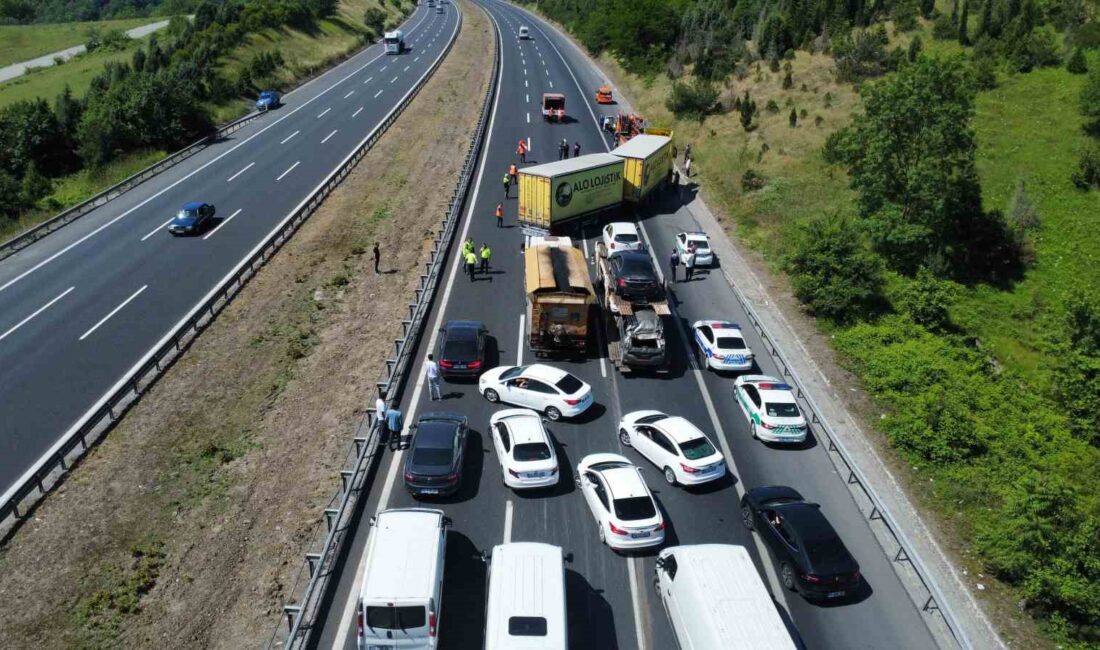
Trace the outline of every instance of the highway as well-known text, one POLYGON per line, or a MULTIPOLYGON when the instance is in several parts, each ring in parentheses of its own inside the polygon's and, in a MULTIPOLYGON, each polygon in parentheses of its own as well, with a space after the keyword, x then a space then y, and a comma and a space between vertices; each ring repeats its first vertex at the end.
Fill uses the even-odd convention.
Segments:
MULTIPOLYGON (((475 384, 444 383, 444 401, 430 403, 419 364, 400 405, 408 427, 424 411, 447 410, 467 415, 471 425, 463 488, 454 498, 436 501, 454 522, 449 534, 440 636, 442 649, 482 648, 486 571, 477 554, 507 541, 540 541, 559 545, 573 557, 566 574, 571 648, 667 650, 676 647, 664 613, 650 586, 656 552, 622 557, 599 544, 594 522, 574 482, 576 462, 591 452, 620 452, 640 466, 668 521, 667 545, 720 542, 744 545, 751 551, 785 618, 808 648, 929 648, 937 645, 822 446, 812 437, 799 448, 770 447, 751 439, 744 417, 732 398, 733 378, 698 369, 685 336, 696 319, 717 318, 746 323, 747 341, 756 350, 760 372, 779 374, 721 273, 702 272, 695 281, 671 286, 675 308, 668 329, 674 364, 666 376, 620 376, 600 354, 582 362, 550 361, 593 385, 596 405, 580 419, 548 425, 558 443, 562 478, 551 493, 517 494, 502 485, 486 425, 496 408, 478 395, 475 384), (745 488, 771 484, 790 485, 819 504, 861 565, 867 586, 856 598, 827 606, 811 604, 779 586, 771 558, 739 519, 739 496, 745 488), (617 424, 622 414, 641 409, 656 409, 687 417, 721 446, 734 477, 711 488, 690 491, 665 485, 659 470, 616 440, 617 424)), ((461 273, 453 245, 443 284, 416 357, 422 360, 436 347, 436 333, 445 320, 468 319, 484 321, 493 336, 488 367, 536 361, 523 342, 524 301, 520 229, 516 226, 516 196, 505 201, 505 229, 497 229, 492 210, 503 197, 501 178, 511 162, 520 163, 515 152, 518 140, 530 138, 534 147, 527 163, 557 160, 557 141, 580 142, 582 154, 608 150, 596 121, 602 110, 592 101, 595 88, 605 82, 584 55, 547 24, 499 0, 478 0, 489 12, 500 35, 502 65, 499 88, 481 166, 459 236, 492 246, 492 273, 472 282, 461 273), (564 92, 569 119, 563 124, 544 124, 538 112, 542 92, 564 92), (520 25, 531 27, 531 41, 516 40, 520 25)), ((361 556, 369 529, 366 516, 380 509, 417 505, 401 485, 401 452, 385 455, 367 498, 332 597, 312 638, 318 647, 355 648, 354 599, 362 580, 361 556)), ((658 204, 633 216, 664 269, 676 232, 699 229, 676 196, 666 195, 658 204)), ((593 226, 580 243, 589 258, 597 236, 593 226)))
POLYGON ((284 97, 284 106, 267 112, 226 138, 0 263, 0 473, 0 493, 6 492, 134 366, 169 333, 318 186, 379 125, 439 57, 458 32, 459 12, 449 7, 443 15, 421 6, 404 24, 409 51, 399 56, 385 56, 380 45, 373 45, 284 97), (198 237, 174 237, 164 228, 180 207, 191 200, 215 204, 218 220, 198 237))

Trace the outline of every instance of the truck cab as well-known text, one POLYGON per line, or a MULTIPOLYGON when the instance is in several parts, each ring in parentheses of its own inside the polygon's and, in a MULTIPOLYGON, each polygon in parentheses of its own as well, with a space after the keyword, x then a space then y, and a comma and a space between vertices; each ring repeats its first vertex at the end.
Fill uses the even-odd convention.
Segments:
POLYGON ((564 120, 565 114, 565 96, 559 93, 544 93, 542 96, 542 114, 544 119, 551 122, 555 121, 560 122, 564 120))
POLYGON ((403 38, 403 32, 399 30, 389 32, 385 32, 383 40, 386 54, 401 54, 405 48, 405 44, 403 38))

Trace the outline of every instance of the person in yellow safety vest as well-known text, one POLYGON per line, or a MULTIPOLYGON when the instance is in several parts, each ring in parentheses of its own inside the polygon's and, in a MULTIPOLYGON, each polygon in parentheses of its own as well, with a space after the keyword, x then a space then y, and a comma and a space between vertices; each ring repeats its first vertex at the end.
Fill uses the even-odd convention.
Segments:
POLYGON ((464 259, 467 272, 471 281, 473 281, 475 275, 477 259, 475 254, 473 251, 465 252, 464 259))
POLYGON ((503 177, 503 183, 505 194, 506 199, 509 198, 510 186, 511 182, 511 178, 507 173, 503 177))
POLYGON ((475 246, 474 242, 472 238, 468 238, 463 245, 462 253, 464 259, 467 254, 474 252, 475 246))
POLYGON ((491 250, 486 243, 483 243, 480 249, 480 271, 484 273, 488 273, 491 254, 491 250))

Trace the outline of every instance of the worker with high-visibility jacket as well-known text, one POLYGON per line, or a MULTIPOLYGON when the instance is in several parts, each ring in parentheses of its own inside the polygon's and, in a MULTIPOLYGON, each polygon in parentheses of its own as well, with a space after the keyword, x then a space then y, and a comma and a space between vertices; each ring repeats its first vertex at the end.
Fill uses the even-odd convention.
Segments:
POLYGON ((506 199, 509 198, 509 193, 510 189, 511 179, 510 175, 506 174, 503 177, 503 182, 505 194, 506 199))
POLYGON ((498 229, 503 227, 503 203, 498 203, 495 210, 495 215, 498 229))
POLYGON ((466 270, 471 281, 473 281, 475 275, 477 259, 475 254, 472 250, 465 253, 464 259, 466 270))
POLYGON ((480 268, 481 272, 486 273, 489 271, 489 266, 491 254, 491 250, 487 244, 483 243, 480 249, 480 259, 481 263, 480 268))
POLYGON ((513 162, 509 167, 508 175, 509 175, 513 184, 517 182, 517 167, 513 162))

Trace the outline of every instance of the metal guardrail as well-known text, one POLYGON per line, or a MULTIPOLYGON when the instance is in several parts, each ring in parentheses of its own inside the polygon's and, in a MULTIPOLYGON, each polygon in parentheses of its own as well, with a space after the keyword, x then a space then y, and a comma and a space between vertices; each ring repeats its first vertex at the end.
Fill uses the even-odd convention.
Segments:
POLYGON ((0 244, 0 261, 8 257, 114 199, 138 185, 189 158, 212 143, 237 130, 261 115, 255 111, 219 127, 211 134, 143 169, 86 200, 27 230, 0 244))
MULTIPOLYGON (((315 620, 328 588, 335 584, 333 571, 347 541, 351 539, 349 525, 365 484, 383 451, 380 428, 373 412, 368 411, 357 425, 353 442, 344 461, 345 470, 340 471, 341 485, 324 509, 324 533, 313 545, 320 550, 305 554, 305 560, 296 580, 296 586, 308 575, 308 580, 302 593, 291 605, 284 606, 286 628, 280 623, 273 633, 267 647, 303 647, 309 642, 315 620)), ((413 364, 412 356, 423 333, 428 315, 443 272, 446 256, 463 211, 482 147, 497 86, 500 57, 499 42, 495 48, 490 82, 483 101, 483 107, 460 174, 423 273, 415 290, 415 300, 408 304, 409 318, 402 321, 402 336, 394 340, 393 356, 386 360, 386 368, 377 384, 377 394, 391 406, 408 380, 413 364)))
POLYGON ((145 355, 76 423, 21 477, 0 498, 0 539, 10 536, 24 519, 21 509, 28 509, 57 484, 73 463, 103 436, 181 354, 230 302, 240 290, 294 233, 396 120, 434 72, 450 50, 458 33, 456 28, 455 35, 417 82, 389 113, 331 173, 268 234, 245 258, 145 355))
POLYGON ((830 425, 795 371, 779 349, 778 344, 765 328, 754 308, 731 279, 730 283, 736 297, 763 341, 770 355, 796 389, 796 396, 803 401, 810 413, 816 433, 824 433, 828 441, 828 451, 839 459, 847 473, 846 481, 849 486, 858 486, 871 504, 871 511, 867 517, 870 522, 879 521, 895 540, 897 548, 892 557, 894 563, 905 562, 909 564, 927 593, 927 597, 921 607, 922 612, 938 612, 960 648, 971 650, 972 646, 935 581, 910 543, 856 464, 849 459, 850 455, 839 438, 834 435, 830 425))

